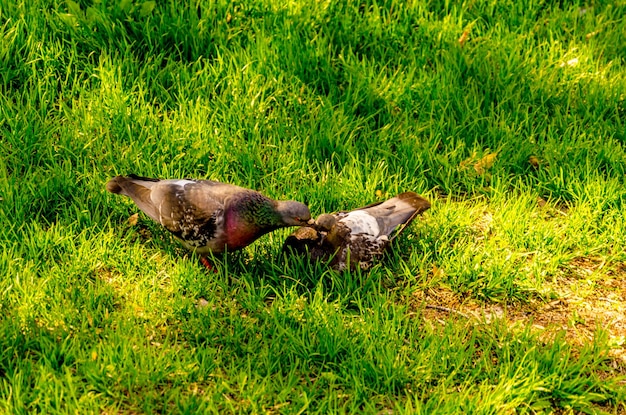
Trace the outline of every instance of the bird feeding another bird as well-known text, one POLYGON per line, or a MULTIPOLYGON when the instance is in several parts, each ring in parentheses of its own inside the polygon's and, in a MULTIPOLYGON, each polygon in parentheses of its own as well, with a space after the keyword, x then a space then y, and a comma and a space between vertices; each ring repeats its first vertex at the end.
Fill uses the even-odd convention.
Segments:
POLYGON ((295 201, 277 201, 267 197, 259 192, 234 185, 209 180, 171 179, 165 180, 143 177, 132 174, 127 176, 118 176, 111 179, 106 186, 109 192, 130 197, 145 214, 163 226, 182 242, 185 247, 199 254, 204 265, 210 267, 205 255, 241 249, 247 246, 263 235, 279 228, 291 226, 300 226, 312 223, 310 212, 305 204, 295 201))
POLYGON ((333 214, 323 214, 318 217, 314 224, 299 228, 286 239, 283 249, 308 258, 314 261, 322 260, 329 263, 332 268, 339 270, 358 266, 364 270, 370 268, 376 258, 381 256, 388 247, 393 239, 398 236, 415 217, 430 208, 430 202, 413 192, 404 192, 386 201, 373 204, 347 212, 340 212, 333 214))

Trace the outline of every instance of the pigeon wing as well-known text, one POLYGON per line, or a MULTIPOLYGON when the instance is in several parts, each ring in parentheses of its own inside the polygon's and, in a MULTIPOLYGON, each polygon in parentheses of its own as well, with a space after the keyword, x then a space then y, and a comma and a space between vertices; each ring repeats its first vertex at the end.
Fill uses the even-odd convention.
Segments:
POLYGON ((114 178, 106 185, 109 191, 130 197, 137 205, 143 211, 151 218, 182 239, 191 241, 193 245, 201 245, 221 231, 220 227, 223 221, 222 216, 226 199, 234 194, 246 190, 237 186, 213 181, 184 179, 178 180, 163 180, 147 178, 133 175, 127 177, 119 176, 114 178), (192 242, 202 239, 196 243, 192 242))
POLYGON ((150 197, 157 216, 156 220, 177 236, 196 246, 203 246, 206 242, 222 233, 224 220, 223 215, 227 199, 233 195, 246 190, 233 185, 210 181, 176 180, 165 180, 152 187, 150 197))
POLYGON ((377 220, 380 230, 380 235, 385 235, 391 239, 395 238, 416 216, 430 208, 430 203, 425 199, 413 192, 404 192, 384 202, 373 204, 357 210, 366 212, 377 220))

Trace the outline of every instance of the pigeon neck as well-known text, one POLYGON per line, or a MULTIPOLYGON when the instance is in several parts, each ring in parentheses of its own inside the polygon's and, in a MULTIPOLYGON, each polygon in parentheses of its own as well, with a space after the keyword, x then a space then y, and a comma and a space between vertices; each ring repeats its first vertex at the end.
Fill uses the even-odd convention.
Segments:
POLYGON ((275 202, 257 193, 241 200, 235 205, 234 209, 242 221, 250 224, 264 230, 268 227, 272 229, 280 226, 281 218, 276 209, 275 202))
POLYGON ((232 205, 232 208, 226 212, 225 223, 228 247, 237 249, 246 246, 264 234, 280 227, 279 223, 280 217, 276 212, 272 201, 263 197, 254 197, 257 195, 250 195, 253 197, 243 198, 232 205))

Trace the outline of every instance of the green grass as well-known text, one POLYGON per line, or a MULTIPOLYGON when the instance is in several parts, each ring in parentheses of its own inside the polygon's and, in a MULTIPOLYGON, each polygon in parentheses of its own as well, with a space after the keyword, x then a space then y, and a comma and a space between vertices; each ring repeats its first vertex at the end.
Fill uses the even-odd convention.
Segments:
POLYGON ((198 2, 1 0, 0 4, 0 413, 376 413, 624 413, 626 409, 626 345, 623 315, 626 310, 626 148, 626 6, 625 2, 469 1, 464 3, 415 1, 284 1, 270 0, 198 2), (138 209, 127 200, 106 193, 104 183, 113 175, 131 173, 168 178, 191 177, 215 179, 261 190, 268 196, 306 201, 314 214, 353 208, 411 189, 432 200, 432 209, 405 232, 389 255, 369 272, 340 273, 283 256, 280 248, 289 229, 268 235, 241 252, 214 259, 219 272, 208 273, 163 230, 143 216, 135 227, 126 221, 138 209))

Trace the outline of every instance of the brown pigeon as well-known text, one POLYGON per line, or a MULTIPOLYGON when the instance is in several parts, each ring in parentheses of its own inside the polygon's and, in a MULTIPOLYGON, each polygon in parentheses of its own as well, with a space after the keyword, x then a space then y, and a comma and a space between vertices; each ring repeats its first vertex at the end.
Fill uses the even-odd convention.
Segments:
POLYGON ((136 176, 132 174, 126 177, 120 176, 112 178, 106 185, 107 191, 130 197, 142 211, 175 235, 185 247, 201 255, 203 264, 208 264, 204 257, 211 252, 218 253, 237 250, 245 247, 264 234, 281 227, 306 225, 313 222, 308 208, 305 204, 294 201, 275 201, 256 191, 229 184, 206 180, 178 179, 163 180, 136 176))
POLYGON ((353 268, 357 266, 364 270, 371 267, 375 258, 380 257, 393 239, 419 214, 430 208, 430 202, 413 192, 404 192, 386 201, 377 203, 347 212, 320 215, 314 224, 298 229, 285 240, 284 249, 300 255, 308 255, 310 259, 315 260, 330 261, 330 266, 337 270, 343 270, 349 267, 353 268))

